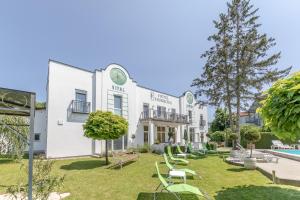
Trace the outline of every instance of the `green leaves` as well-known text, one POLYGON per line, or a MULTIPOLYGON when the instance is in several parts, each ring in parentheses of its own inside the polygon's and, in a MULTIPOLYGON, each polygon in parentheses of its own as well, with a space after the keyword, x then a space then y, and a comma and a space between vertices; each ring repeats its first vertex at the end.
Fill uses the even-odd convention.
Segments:
POLYGON ((119 138, 123 135, 127 133, 128 129, 128 122, 122 117, 114 114, 110 112, 97 111, 95 112, 90 113, 89 117, 85 124, 83 125, 84 131, 84 136, 97 140, 102 140, 117 139, 119 138))
POLYGON ((266 98, 264 101, 261 101, 261 108, 258 109, 258 111, 271 129, 278 137, 285 139, 290 139, 295 140, 300 138, 300 72, 299 72, 292 75, 285 79, 278 80, 270 89, 265 92, 266 98))

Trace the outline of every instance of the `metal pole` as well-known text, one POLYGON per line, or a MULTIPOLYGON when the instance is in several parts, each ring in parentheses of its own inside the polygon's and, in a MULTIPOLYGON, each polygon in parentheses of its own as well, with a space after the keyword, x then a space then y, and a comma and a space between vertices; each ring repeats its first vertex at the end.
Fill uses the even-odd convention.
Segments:
POLYGON ((31 94, 30 113, 30 129, 29 146, 29 155, 28 172, 28 200, 32 200, 32 189, 33 171, 33 160, 34 140, 34 126, 35 108, 35 94, 31 94))

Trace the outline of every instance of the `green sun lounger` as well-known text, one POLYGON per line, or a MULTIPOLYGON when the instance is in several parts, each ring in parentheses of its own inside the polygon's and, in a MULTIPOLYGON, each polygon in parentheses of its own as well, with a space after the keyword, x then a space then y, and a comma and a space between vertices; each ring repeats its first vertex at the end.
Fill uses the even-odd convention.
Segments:
POLYGON ((168 155, 172 161, 177 162, 181 162, 187 164, 190 162, 184 159, 178 158, 176 158, 174 157, 171 151, 171 146, 167 146, 167 151, 168 155))
POLYGON ((203 156, 207 153, 203 150, 194 150, 194 149, 191 144, 190 142, 188 145, 189 146, 187 146, 190 153, 196 155, 201 156, 203 156))
POLYGON ((191 175, 198 176, 200 178, 202 177, 198 175, 196 175, 198 174, 194 171, 190 169, 185 168, 181 169, 177 168, 173 168, 175 167, 169 163, 168 159, 166 154, 164 152, 163 156, 166 164, 170 171, 171 170, 180 171, 184 171, 186 173, 193 174, 191 175))
POLYGON ((156 189, 154 195, 154 199, 156 199, 156 193, 161 186, 162 186, 162 189, 159 191, 166 191, 172 194, 177 198, 175 199, 181 200, 180 195, 179 197, 178 193, 187 193, 194 194, 198 196, 202 197, 206 199, 209 199, 207 195, 202 192, 199 188, 186 184, 170 184, 164 179, 160 173, 157 162, 155 163, 158 177, 160 181, 160 183, 156 189))
POLYGON ((184 154, 188 157, 195 158, 197 158, 197 156, 193 154, 189 153, 186 153, 182 152, 182 151, 179 145, 177 145, 176 144, 177 150, 180 154, 184 154))

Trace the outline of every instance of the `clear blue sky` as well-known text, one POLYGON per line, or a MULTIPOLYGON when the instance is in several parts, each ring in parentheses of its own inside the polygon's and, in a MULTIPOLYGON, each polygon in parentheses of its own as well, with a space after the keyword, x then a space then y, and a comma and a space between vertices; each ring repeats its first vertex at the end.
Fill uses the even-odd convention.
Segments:
MULTIPOLYGON (((6 87, 37 92, 38 101, 44 101, 46 97, 46 86, 48 59, 52 59, 91 70, 105 67, 110 63, 118 63, 127 68, 131 75, 139 84, 175 95, 179 95, 190 87, 192 80, 200 75, 204 60, 200 60, 200 55, 212 45, 206 39, 214 30, 212 20, 217 18, 219 13, 226 9, 226 1, 218 0, 132 0, 128 1, 122 0, 71 0, 31 1, 1 0, 0 8, 0 87, 6 87)), ((282 51, 282 58, 278 66, 282 68, 293 65, 293 71, 300 70, 300 0, 252 0, 253 4, 260 9, 260 21, 263 25, 261 31, 277 39, 277 50, 282 51)))

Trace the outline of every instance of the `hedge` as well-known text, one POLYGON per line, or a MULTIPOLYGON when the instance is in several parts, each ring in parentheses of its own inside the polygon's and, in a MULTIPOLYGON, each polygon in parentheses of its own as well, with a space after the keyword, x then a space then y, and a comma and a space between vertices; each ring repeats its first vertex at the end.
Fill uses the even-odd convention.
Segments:
MULTIPOLYGON (((280 140, 284 143, 289 144, 296 143, 291 140, 284 140, 280 139, 271 132, 261 132, 261 139, 257 142, 255 144, 255 148, 258 149, 270 149, 272 144, 272 140, 280 140)), ((243 136, 241 134, 241 143, 243 147, 247 147, 247 145, 246 141, 245 141, 243 136)))

